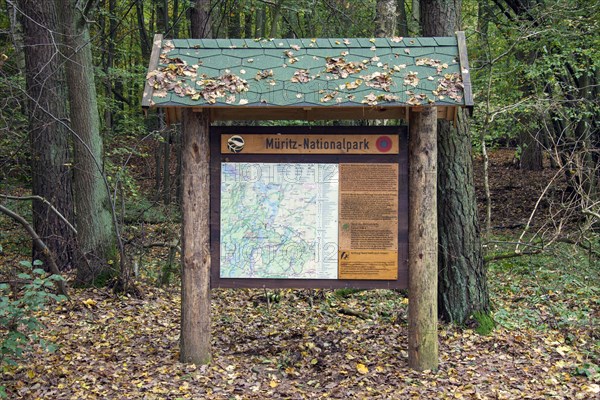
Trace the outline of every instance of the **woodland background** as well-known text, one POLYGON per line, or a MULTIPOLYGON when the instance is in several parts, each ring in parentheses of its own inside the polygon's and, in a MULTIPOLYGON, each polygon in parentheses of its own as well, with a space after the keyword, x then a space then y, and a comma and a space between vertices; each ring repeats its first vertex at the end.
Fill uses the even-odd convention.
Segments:
MULTIPOLYGON (((397 0, 231 0, 223 1, 193 0, 68 1, 0 0, 0 374, 0 396, 11 398, 413 398, 592 398, 600 393, 599 269, 600 177, 600 1, 567 0, 397 0), (476 107, 473 116, 446 131, 441 169, 452 173, 439 178, 441 187, 472 208, 475 218, 464 223, 466 234, 448 231, 449 241, 441 237, 441 255, 451 249, 460 257, 474 262, 440 260, 441 293, 464 292, 441 302, 440 371, 410 372, 406 359, 406 295, 395 291, 311 290, 218 290, 213 292, 213 363, 204 367, 178 363, 181 139, 180 125, 167 126, 160 112, 142 113, 140 102, 154 32, 175 38, 196 36, 237 38, 419 36, 452 34, 457 28, 466 31, 476 107), (458 283, 472 276, 477 276, 473 298, 458 283), (458 277, 444 276, 448 265, 456 266, 458 277), (468 244, 455 248, 452 239, 468 244)), ((318 124, 345 124, 349 121, 322 121, 318 124)), ((442 226, 461 226, 444 220, 442 226)))

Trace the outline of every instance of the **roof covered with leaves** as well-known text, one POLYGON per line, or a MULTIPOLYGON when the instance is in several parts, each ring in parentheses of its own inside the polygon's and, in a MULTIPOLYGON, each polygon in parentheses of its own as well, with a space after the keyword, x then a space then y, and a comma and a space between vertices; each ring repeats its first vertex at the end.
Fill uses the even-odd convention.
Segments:
POLYGON ((147 107, 254 107, 391 106, 417 106, 421 105, 456 106, 472 106, 466 48, 461 37, 404 38, 274 39, 163 39, 157 35, 152 58, 146 80, 143 105, 147 107))

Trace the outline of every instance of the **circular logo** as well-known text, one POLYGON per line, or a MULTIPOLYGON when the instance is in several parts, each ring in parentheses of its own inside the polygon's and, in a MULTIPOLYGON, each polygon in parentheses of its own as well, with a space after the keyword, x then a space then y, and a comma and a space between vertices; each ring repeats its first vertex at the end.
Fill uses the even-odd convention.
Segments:
POLYGON ((233 153, 237 153, 242 151, 245 143, 243 138, 239 135, 235 135, 235 136, 230 137, 227 142, 228 149, 233 153))
POLYGON ((377 149, 381 152, 387 152, 391 150, 392 146, 392 141, 390 137, 386 136, 381 136, 377 139, 375 144, 377 149))

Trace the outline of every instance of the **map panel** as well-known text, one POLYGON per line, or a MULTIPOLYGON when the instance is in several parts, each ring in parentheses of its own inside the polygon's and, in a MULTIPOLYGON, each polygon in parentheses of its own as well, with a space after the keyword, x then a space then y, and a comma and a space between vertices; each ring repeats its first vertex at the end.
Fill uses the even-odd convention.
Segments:
POLYGON ((312 163, 221 163, 220 278, 323 279, 338 279, 338 164, 312 163))

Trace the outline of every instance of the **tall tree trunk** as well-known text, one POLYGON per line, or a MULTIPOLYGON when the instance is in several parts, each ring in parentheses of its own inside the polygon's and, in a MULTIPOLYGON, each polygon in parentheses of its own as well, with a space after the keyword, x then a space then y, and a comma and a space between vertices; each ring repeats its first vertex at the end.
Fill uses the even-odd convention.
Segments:
POLYGON ((269 33, 269 37, 272 38, 276 37, 278 34, 277 25, 280 19, 281 15, 281 10, 283 3, 286 0, 277 0, 274 4, 272 9, 271 10, 271 23, 269 33))
POLYGON ((397 13, 398 17, 397 26, 397 31, 398 35, 403 36, 409 36, 409 30, 408 17, 406 11, 406 7, 405 0, 397 0, 397 13))
POLYGON ((409 33, 415 36, 420 35, 421 27, 422 23, 420 18, 421 10, 420 0, 411 0, 411 19, 409 22, 409 28, 411 27, 414 29, 409 29, 409 33))
MULTIPOLYGON (((58 19, 54 2, 47 3, 34 0, 21 0, 18 5, 21 12, 24 40, 25 69, 27 93, 29 100, 28 108, 31 150, 32 154, 32 194, 45 198, 68 220, 73 220, 73 202, 71 181, 72 173, 68 166, 71 160, 69 153, 69 136, 64 122, 67 116, 64 71, 58 53, 58 19)), ((64 222, 42 202, 33 201, 33 219, 34 229, 55 255, 58 266, 62 269, 73 264, 75 245, 74 235, 64 222)), ((46 260, 38 250, 34 250, 34 259, 46 260)))
POLYGON ((228 38, 241 38, 241 28, 242 30, 241 15, 239 10, 234 9, 229 12, 228 23, 228 38))
POLYGON ((106 57, 104 65, 105 81, 104 83, 106 92, 105 95, 108 100, 104 113, 104 119, 105 131, 109 132, 112 130, 113 118, 112 108, 113 96, 112 69, 114 67, 115 47, 117 26, 116 7, 116 0, 108 0, 108 18, 109 22, 108 27, 108 31, 105 35, 105 47, 107 50, 105 55, 106 57))
POLYGON ((137 25, 140 36, 140 45, 141 49, 142 57, 145 60, 149 59, 151 50, 150 46, 150 42, 145 23, 144 10, 143 6, 145 1, 141 0, 136 0, 136 12, 138 24, 137 25))
MULTIPOLYGON (((456 128, 447 120, 438 120, 438 213, 439 249, 438 312, 444 320, 463 324, 472 313, 478 311, 487 312, 489 308, 489 296, 481 244, 474 185, 470 137, 468 129, 467 116, 463 110, 459 110, 456 128)), ((452 36, 459 27, 461 1, 457 0, 420 0, 421 27, 424 36, 452 36)))
POLYGON ((251 12, 249 11, 245 11, 244 20, 244 35, 245 39, 252 38, 252 25, 253 17, 251 12))
POLYGON ((542 143, 540 142, 543 131, 539 130, 536 131, 530 127, 527 121, 531 120, 531 115, 522 114, 524 115, 519 116, 519 120, 523 120, 521 126, 519 133, 519 141, 521 153, 519 159, 519 165, 520 169, 532 171, 538 171, 543 169, 543 155, 542 151, 543 147, 542 143))
POLYGON ((190 13, 191 33, 191 37, 196 38, 212 38, 212 28, 210 20, 210 0, 192 0, 191 3, 190 13))
POLYGON ((103 144, 100 132, 100 122, 94 76, 90 38, 87 22, 89 9, 79 8, 85 5, 92 5, 74 0, 60 0, 66 46, 65 45, 67 79, 74 152, 74 188, 78 242, 87 262, 78 263, 77 281, 81 284, 90 284, 100 278, 116 275, 114 262, 117 258, 114 229, 115 228, 109 194, 104 183, 103 172, 103 144))
POLYGON ((375 37, 390 37, 395 36, 397 19, 397 0, 377 0, 376 5, 376 27, 374 33, 375 37))
POLYGON ((265 30, 266 32, 266 5, 262 4, 257 11, 256 17, 255 32, 255 37, 258 38, 262 37, 266 35, 265 30))

